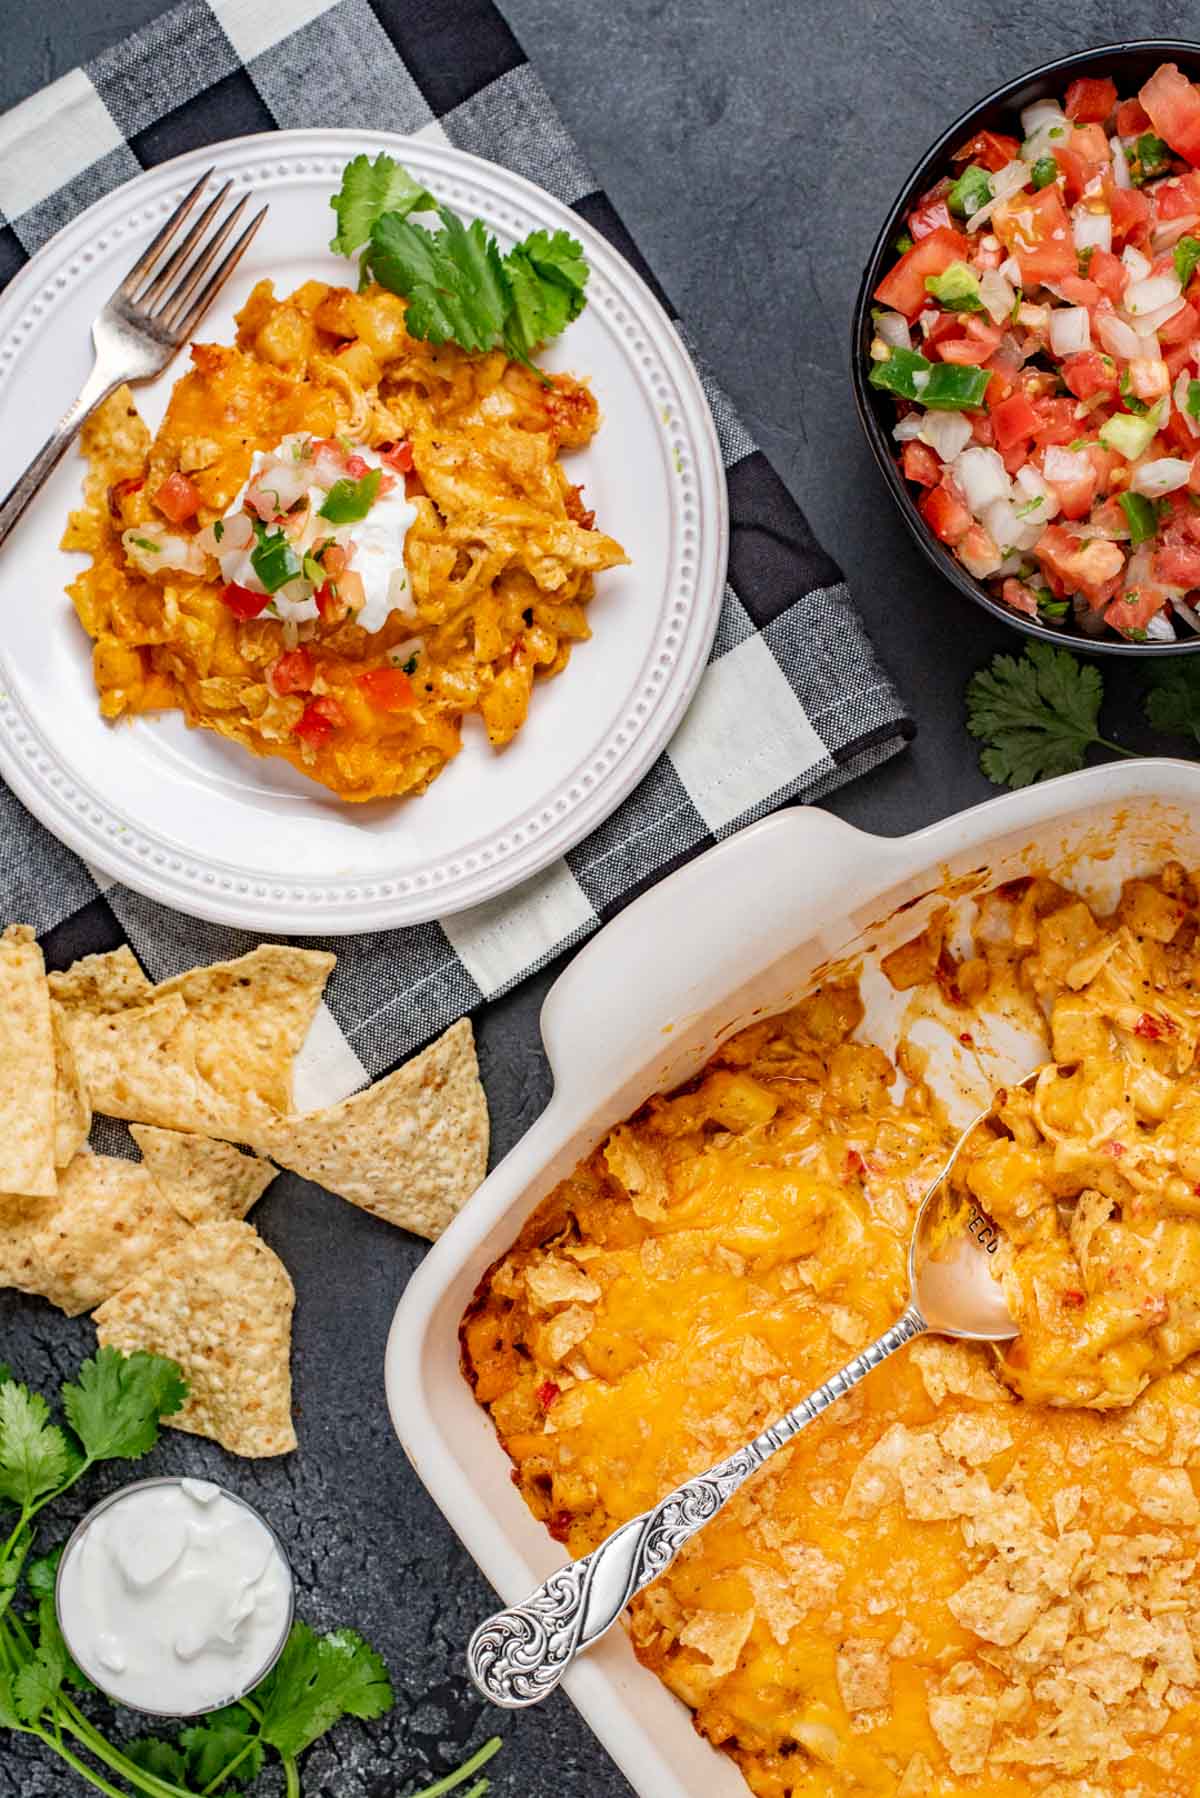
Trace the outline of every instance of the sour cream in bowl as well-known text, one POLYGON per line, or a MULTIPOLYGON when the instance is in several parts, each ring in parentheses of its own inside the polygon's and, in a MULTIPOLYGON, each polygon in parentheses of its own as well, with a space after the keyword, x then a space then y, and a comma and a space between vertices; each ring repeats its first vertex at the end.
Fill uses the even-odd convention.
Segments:
POLYGON ((250 1504, 209 1481, 165 1476, 133 1483, 101 1502, 81 1522, 67 1544, 57 1573, 56 1612, 68 1649, 84 1673, 112 1699, 147 1714, 196 1717, 240 1698, 266 1676, 284 1648, 293 1618, 294 1590, 290 1567, 276 1533, 250 1504))

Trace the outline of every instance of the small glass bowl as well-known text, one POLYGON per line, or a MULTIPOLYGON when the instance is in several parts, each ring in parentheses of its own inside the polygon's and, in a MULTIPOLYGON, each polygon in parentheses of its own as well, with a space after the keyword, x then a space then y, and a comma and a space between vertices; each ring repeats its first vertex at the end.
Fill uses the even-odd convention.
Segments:
POLYGON ((280 1636, 269 1657, 245 1684, 198 1710, 186 1711, 154 1709, 144 1705, 136 1706, 106 1686, 103 1671, 87 1663, 73 1644, 63 1613, 62 1594, 64 1573, 73 1554, 94 1522, 104 1513, 136 1491, 159 1486, 181 1486, 186 1479, 203 1479, 192 1475, 166 1475, 147 1478, 127 1484, 99 1502, 82 1518, 66 1543, 57 1571, 55 1594, 56 1617, 69 1652, 87 1678, 113 1702, 144 1715, 156 1717, 197 1717, 207 1715, 247 1696, 270 1672, 279 1660, 289 1636, 295 1613, 295 1582, 290 1560, 278 1533, 258 1509, 236 1493, 214 1481, 205 1482, 216 1486, 221 1495, 242 1507, 258 1521, 271 1537, 287 1577, 287 1606, 280 1636))

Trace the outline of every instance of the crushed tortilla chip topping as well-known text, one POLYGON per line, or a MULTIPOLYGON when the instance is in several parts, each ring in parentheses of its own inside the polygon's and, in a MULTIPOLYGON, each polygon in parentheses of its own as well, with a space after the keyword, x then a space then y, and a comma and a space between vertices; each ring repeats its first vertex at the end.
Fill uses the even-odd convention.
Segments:
POLYGON ((46 1196, 57 1191, 56 1130, 56 1061, 49 993, 42 954, 31 927, 13 924, 0 935, 0 1191, 46 1196))

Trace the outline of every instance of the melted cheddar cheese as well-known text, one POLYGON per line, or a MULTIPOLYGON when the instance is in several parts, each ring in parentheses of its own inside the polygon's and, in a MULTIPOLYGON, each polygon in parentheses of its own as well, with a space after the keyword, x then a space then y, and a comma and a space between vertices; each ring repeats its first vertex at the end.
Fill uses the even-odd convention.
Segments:
MULTIPOLYGON (((1004 1278, 1023 1333, 1010 1352, 928 1338, 891 1359, 770 1462, 629 1608, 636 1654, 692 1709, 697 1729, 734 1757, 758 1798, 1028 1798, 1191 1798, 1200 1788, 1200 1589, 1193 1578, 1200 1544, 1200 1380, 1195 1296, 1200 1238, 1200 1080, 1193 1069, 1198 894, 1180 867, 1129 885, 1114 916, 1099 918, 1050 880, 1012 882, 981 901, 974 953, 962 961, 947 948, 944 917, 884 961, 898 988, 932 986, 961 1038, 982 1030, 989 1005, 1018 999, 1044 1020, 1049 1067, 1034 1092, 1010 1087, 961 1159, 960 1179, 1006 1232, 1004 1278)), ((527 1503, 575 1556, 773 1421, 894 1320, 906 1299, 905 1252, 915 1211, 955 1137, 904 1045, 897 1061, 856 1036, 864 1016, 855 984, 844 980, 732 1038, 686 1088, 652 1098, 556 1188, 484 1280, 462 1323, 463 1368, 493 1419, 527 1503)))
POLYGON ((422 792, 459 750, 463 716, 478 712, 495 748, 510 742, 525 720, 535 682, 563 671, 574 644, 590 636, 586 610, 597 573, 627 560, 619 544, 598 530, 559 461, 560 452, 588 443, 599 425, 598 407, 588 387, 569 375, 545 379, 499 352, 474 354, 409 338, 403 300, 374 286, 359 294, 311 281, 282 300, 262 281, 239 314, 236 346, 197 345, 153 441, 123 388, 85 425, 82 441, 89 465, 84 508, 72 515, 63 546, 90 554, 91 564, 68 589, 93 646, 93 671, 104 717, 178 707, 190 724, 219 732, 259 755, 280 756, 348 801, 422 792), (336 602, 299 627, 268 616, 243 617, 230 607, 217 562, 193 543, 198 531, 224 515, 246 482, 254 455, 297 433, 405 454, 407 491, 417 511, 404 548, 411 607, 394 611, 379 631, 366 631, 336 602), (138 532, 162 532, 181 494, 196 509, 177 527, 155 568, 138 532), (389 672, 417 638, 422 648, 409 688, 389 672))

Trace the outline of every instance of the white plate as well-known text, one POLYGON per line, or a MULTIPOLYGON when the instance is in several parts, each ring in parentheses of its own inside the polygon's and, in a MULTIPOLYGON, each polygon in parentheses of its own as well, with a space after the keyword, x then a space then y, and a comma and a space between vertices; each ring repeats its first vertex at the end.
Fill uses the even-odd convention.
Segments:
MULTIPOLYGON (((38 819, 89 862, 138 891, 187 913, 250 929, 325 936, 417 923, 477 904, 527 879, 596 828, 646 772, 678 724, 703 670, 719 613, 727 553, 727 494, 714 426, 696 373, 667 317, 641 280, 595 230, 537 187, 499 167, 439 144, 373 132, 287 131, 231 141, 169 162, 96 203, 35 256, 0 298, 0 492, 6 491, 78 389, 90 365, 89 323, 157 225, 206 166, 270 201, 270 213, 248 256, 200 329, 202 339, 232 341, 233 315, 257 279, 269 275, 283 293, 311 276, 345 283, 354 270, 326 249, 334 220, 328 202, 349 156, 387 148, 457 212, 483 218, 504 245, 536 228, 566 228, 582 241, 591 269, 588 307, 543 361, 590 377, 604 416, 596 441, 567 462, 605 528, 626 546, 633 565, 601 575, 589 614, 595 637, 577 649, 565 673, 536 690, 528 721, 509 749, 492 752, 476 719, 465 720, 463 750, 423 798, 347 806, 279 760, 261 759, 171 713, 110 727, 99 718, 87 640, 62 589, 85 560, 57 548, 68 510, 78 502, 81 460, 68 455, 0 554, 0 771, 38 819)), ((186 361, 181 356, 159 381, 137 390, 138 403, 153 428, 186 361)))

